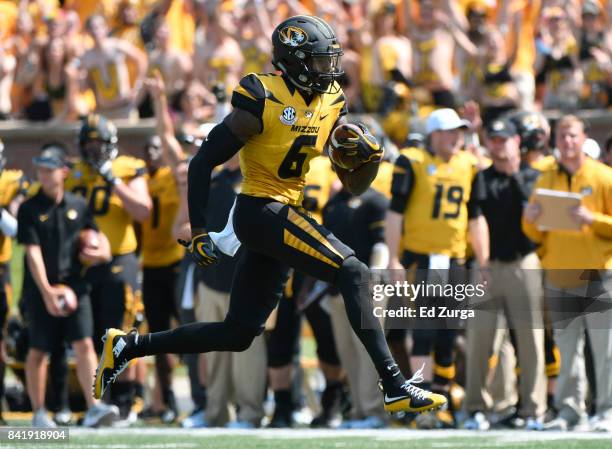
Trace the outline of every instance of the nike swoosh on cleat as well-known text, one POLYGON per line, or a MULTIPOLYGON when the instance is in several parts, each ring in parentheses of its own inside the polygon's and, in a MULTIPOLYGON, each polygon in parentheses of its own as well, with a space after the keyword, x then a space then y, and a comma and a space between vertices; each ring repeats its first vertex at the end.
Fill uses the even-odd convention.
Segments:
POLYGON ((399 400, 405 399, 408 397, 406 396, 395 397, 391 398, 386 395, 388 394, 385 394, 384 399, 385 403, 390 403, 395 402, 399 400))

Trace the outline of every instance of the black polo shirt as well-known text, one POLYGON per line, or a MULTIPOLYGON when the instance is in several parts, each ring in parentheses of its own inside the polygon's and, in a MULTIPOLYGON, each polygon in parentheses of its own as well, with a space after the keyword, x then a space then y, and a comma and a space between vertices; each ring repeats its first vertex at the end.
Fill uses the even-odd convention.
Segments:
POLYGON ((386 211, 388 207, 388 201, 382 194, 370 188, 360 196, 356 197, 345 190, 342 190, 332 197, 323 210, 323 224, 328 229, 340 240, 354 250, 357 258, 362 262, 369 265, 373 246, 377 243, 384 242, 384 227, 386 211))
MULTIPOLYGON (((206 213, 207 232, 219 232, 223 230, 227 222, 230 211, 240 187, 243 178, 239 169, 232 170, 224 169, 214 175, 211 180, 209 198, 206 213)), ((220 252, 219 263, 203 269, 198 269, 198 278, 208 287, 221 292, 230 293, 233 276, 237 262, 238 256, 230 257, 220 252)))
POLYGON ((488 223, 490 238, 490 260, 512 261, 533 251, 536 246, 522 231, 521 220, 523 209, 528 202, 533 187, 539 175, 538 171, 525 164, 521 164, 519 172, 511 176, 507 175, 496 170, 493 165, 483 171, 486 195, 485 199, 480 202, 480 208, 488 223))
MULTIPOLYGON (((88 228, 97 230, 92 213, 89 209, 87 203, 81 196, 66 192, 61 202, 57 204, 43 193, 41 188, 37 194, 23 203, 19 209, 18 216, 18 228, 17 239, 19 243, 26 245, 40 245, 49 284, 63 283, 71 285, 81 277, 82 265, 78 259, 80 231, 88 228)), ((31 276, 26 276, 24 283, 24 289, 37 289, 31 276)))

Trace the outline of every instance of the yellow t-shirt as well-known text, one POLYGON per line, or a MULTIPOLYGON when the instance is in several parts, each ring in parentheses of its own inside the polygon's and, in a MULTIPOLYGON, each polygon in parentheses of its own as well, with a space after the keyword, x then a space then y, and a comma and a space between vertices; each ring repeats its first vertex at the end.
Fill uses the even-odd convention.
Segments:
MULTIPOLYGON (((18 170, 7 170, 2 171, 0 175, 0 207, 7 208, 16 196, 20 194, 25 194, 28 187, 28 183, 22 171, 18 170)), ((0 232, 0 263, 6 263, 10 261, 12 253, 11 239, 0 232)))
POLYGON ((170 36, 170 47, 187 53, 192 54, 194 49, 195 29, 195 22, 188 0, 174 0, 166 15, 166 20, 171 31, 170 36))
POLYGON ((15 34, 16 24, 18 16, 18 9, 15 3, 11 1, 5 0, 0 0, 0 40, 5 40, 11 37, 15 34))
POLYGON ((141 231, 143 267, 161 267, 173 264, 182 259, 184 252, 184 248, 178 244, 172 233, 172 230, 179 207, 179 195, 173 172, 170 167, 162 167, 152 175, 146 174, 147 182, 152 201, 153 208, 150 217, 142 223, 141 231))

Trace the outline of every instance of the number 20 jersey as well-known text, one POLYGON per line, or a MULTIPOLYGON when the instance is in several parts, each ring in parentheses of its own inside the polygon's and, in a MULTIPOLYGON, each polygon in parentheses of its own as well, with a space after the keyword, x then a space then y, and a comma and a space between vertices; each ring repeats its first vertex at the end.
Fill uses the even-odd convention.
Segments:
POLYGON ((232 97, 232 105, 250 112, 261 120, 262 132, 253 136, 246 142, 240 153, 240 164, 244 179, 241 193, 252 196, 271 198, 282 203, 300 206, 302 201, 306 174, 309 170, 311 159, 320 155, 337 119, 346 113, 345 98, 342 91, 335 82, 331 90, 337 92, 315 95, 308 105, 302 96, 292 84, 279 74, 249 74, 241 80, 232 97))
MULTIPOLYGON (((106 184, 100 175, 84 162, 80 161, 75 164, 65 182, 66 190, 83 196, 88 202, 98 227, 109 239, 112 256, 122 255, 133 252, 137 247, 137 241, 132 219, 125 209, 121 200, 116 194, 112 193, 112 187, 106 184)), ((115 176, 128 183, 134 178, 145 174, 145 161, 127 156, 118 156, 112 163, 112 171, 115 176)))

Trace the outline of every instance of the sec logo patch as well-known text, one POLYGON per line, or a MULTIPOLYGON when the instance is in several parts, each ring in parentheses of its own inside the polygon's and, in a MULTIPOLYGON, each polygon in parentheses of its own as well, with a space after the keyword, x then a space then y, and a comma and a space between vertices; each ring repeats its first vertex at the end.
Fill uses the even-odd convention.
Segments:
POLYGON ((293 107, 289 106, 285 107, 280 117, 280 120, 283 124, 288 125, 292 125, 296 122, 297 118, 297 114, 295 109, 293 107))

